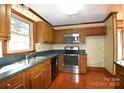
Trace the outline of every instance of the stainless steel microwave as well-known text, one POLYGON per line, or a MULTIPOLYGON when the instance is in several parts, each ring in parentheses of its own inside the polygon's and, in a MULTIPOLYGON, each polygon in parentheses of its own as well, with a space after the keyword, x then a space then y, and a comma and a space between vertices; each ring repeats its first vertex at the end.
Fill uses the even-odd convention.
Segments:
POLYGON ((74 33, 76 34, 64 34, 64 43, 67 44, 72 44, 77 43, 78 44, 80 40, 78 39, 80 38, 78 33, 74 33))

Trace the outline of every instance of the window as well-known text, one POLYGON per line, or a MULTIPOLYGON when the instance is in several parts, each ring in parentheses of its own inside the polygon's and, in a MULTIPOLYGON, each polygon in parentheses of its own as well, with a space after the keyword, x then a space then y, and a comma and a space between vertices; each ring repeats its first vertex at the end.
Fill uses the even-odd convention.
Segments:
POLYGON ((122 53, 123 55, 122 50, 122 29, 118 29, 117 38, 118 36, 118 60, 121 60, 122 58, 122 53))
POLYGON ((2 41, 0 41, 0 57, 2 57, 2 41))
POLYGON ((10 39, 8 43, 8 52, 23 51, 27 50, 31 50, 32 48, 32 35, 33 37, 32 32, 32 23, 31 23, 28 21, 16 16, 12 16, 11 19, 11 35, 10 39))

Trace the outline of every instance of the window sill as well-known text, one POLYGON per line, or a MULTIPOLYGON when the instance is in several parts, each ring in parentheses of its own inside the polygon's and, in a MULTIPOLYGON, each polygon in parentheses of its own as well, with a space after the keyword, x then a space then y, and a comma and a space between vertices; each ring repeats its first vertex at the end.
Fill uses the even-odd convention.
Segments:
POLYGON ((29 52, 35 52, 35 50, 26 50, 24 51, 18 51, 8 52, 7 54, 3 54, 3 56, 15 55, 28 53, 29 52))

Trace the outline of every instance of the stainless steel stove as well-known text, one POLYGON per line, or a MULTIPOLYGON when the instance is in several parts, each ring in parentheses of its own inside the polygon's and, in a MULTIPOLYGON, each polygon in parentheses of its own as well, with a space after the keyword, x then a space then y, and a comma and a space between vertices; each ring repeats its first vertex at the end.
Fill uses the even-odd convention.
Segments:
POLYGON ((79 46, 65 46, 65 50, 63 56, 64 56, 64 60, 63 63, 64 61, 63 66, 63 70, 64 72, 75 73, 79 73, 79 57, 80 59, 79 50, 79 46))

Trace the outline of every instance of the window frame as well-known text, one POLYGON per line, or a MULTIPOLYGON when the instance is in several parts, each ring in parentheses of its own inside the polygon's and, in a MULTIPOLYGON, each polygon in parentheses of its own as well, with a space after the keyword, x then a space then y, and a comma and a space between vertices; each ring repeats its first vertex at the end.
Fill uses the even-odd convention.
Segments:
MULTIPOLYGON (((15 54, 20 54, 30 52, 35 51, 35 36, 34 38, 35 34, 34 36, 35 32, 34 34, 35 26, 34 22, 35 24, 35 22, 27 17, 23 15, 22 14, 17 12, 18 11, 14 11, 14 13, 12 10, 11 16, 17 17, 18 19, 28 23, 32 24, 32 28, 31 35, 32 38, 31 39, 32 44, 31 45, 32 48, 28 50, 22 50, 16 51, 8 52, 8 43, 7 45, 8 41, 4 40, 6 41, 2 41, 2 50, 3 56, 5 56, 15 54)), ((10 27, 10 29, 11 29, 11 28, 10 27)), ((10 33, 11 35, 11 32, 10 33)))
MULTIPOLYGON (((14 14, 12 14, 11 19, 12 17, 17 19, 18 20, 29 24, 29 30, 30 30, 29 34, 30 32, 29 37, 31 37, 30 42, 30 49, 21 50, 17 50, 9 51, 8 48, 7 49, 7 53, 10 53, 24 51, 28 51, 32 50, 33 46, 32 48, 33 40, 32 36, 33 38, 33 33, 32 28, 33 30, 33 24, 29 21, 25 20, 25 19, 18 16, 14 14)), ((7 43, 7 47, 8 47, 8 41, 7 43)))
MULTIPOLYGON (((117 53, 118 55, 118 59, 116 60, 122 60, 124 55, 123 56, 124 52, 123 53, 124 48, 123 50, 124 42, 123 44, 124 38, 123 29, 122 28, 118 28, 117 31, 117 40, 118 42, 118 32, 122 33, 120 34, 121 42, 121 46, 122 50, 121 48, 122 51, 121 56, 122 54, 121 59, 119 59, 119 54, 118 53, 120 51, 116 50, 119 51, 117 53)), ((118 43, 117 42, 117 47, 118 47, 118 43)))

